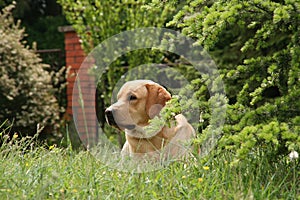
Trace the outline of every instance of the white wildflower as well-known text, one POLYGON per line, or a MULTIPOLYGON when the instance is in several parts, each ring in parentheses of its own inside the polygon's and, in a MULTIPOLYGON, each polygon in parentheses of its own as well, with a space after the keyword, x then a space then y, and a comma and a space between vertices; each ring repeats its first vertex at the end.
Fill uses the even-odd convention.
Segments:
POLYGON ((294 159, 298 159, 299 155, 298 152, 293 150, 289 155, 290 159, 293 160, 294 159))
POLYGON ((204 122, 203 115, 202 117, 203 113, 201 111, 200 115, 199 122, 202 123, 204 122))

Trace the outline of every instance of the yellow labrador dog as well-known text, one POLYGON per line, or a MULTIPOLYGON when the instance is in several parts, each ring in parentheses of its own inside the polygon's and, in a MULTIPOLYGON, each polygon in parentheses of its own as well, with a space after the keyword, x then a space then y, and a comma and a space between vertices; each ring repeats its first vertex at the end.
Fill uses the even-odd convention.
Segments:
POLYGON ((136 80, 127 82, 122 86, 117 96, 117 102, 113 104, 105 110, 106 119, 109 125, 113 126, 125 131, 126 141, 121 151, 122 155, 136 156, 140 157, 144 155, 151 156, 149 157, 157 156, 162 152, 166 152, 167 156, 174 158, 186 154, 187 148, 183 146, 185 143, 195 136, 195 132, 193 128, 182 114, 180 114, 175 117, 176 121, 171 127, 165 126, 161 127, 155 132, 150 134, 145 131, 145 129, 149 124, 149 120, 158 115, 160 111, 165 105, 167 101, 171 99, 170 93, 160 85, 150 80, 136 80))

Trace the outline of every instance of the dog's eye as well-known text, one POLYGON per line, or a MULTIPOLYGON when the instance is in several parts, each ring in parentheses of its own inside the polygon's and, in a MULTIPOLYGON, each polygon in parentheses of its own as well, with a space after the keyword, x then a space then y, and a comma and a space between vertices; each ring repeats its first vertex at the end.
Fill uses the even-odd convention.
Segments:
POLYGON ((128 97, 129 101, 137 100, 137 97, 135 95, 131 95, 128 97))

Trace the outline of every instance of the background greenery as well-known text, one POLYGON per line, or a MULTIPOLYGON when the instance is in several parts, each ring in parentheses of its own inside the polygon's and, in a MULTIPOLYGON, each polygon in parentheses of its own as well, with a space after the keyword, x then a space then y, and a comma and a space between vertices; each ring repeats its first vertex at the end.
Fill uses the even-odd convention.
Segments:
POLYGON ((169 22, 167 26, 180 28, 183 33, 197 40, 196 44, 205 46, 217 63, 226 88, 226 92, 229 102, 226 124, 223 130, 223 136, 219 143, 220 147, 236 151, 236 155, 240 158, 246 158, 254 152, 262 154, 271 158, 286 154, 288 150, 299 149, 300 143, 299 129, 300 125, 299 117, 300 107, 299 95, 300 85, 299 77, 300 73, 300 41, 299 1, 232 1, 191 1, 169 22))
POLYGON ((0 43, 1 47, 1 89, 2 93, 1 102, 1 122, 6 120, 7 124, 14 123, 11 132, 17 131, 22 133, 22 135, 35 135, 37 123, 45 127, 42 136, 44 138, 53 140, 61 140, 64 127, 60 122, 66 106, 65 74, 66 70, 64 66, 65 61, 64 52, 64 36, 57 30, 60 25, 66 24, 66 20, 62 14, 62 10, 55 0, 40 0, 36 1, 28 0, 20 0, 16 2, 9 0, 5 1, 0 1, 1 15, 1 33, 4 34, 0 43), (15 93, 8 98, 7 92, 15 93), (45 52, 40 52, 40 50, 45 50, 45 52), (46 65, 41 63, 48 63, 46 65))
MULTIPOLYGON (((54 0, 16 0, 18 1, 10 0, 0 1, 0 7, 1 9, 15 2, 15 7, 12 12, 15 20, 20 20, 21 26, 26 28, 26 34, 24 36, 29 45, 32 45, 33 42, 37 43, 37 49, 59 49, 64 50, 64 35, 57 31, 58 26, 62 26, 67 24, 67 22, 62 14, 62 10, 59 4, 54 0)), ((46 64, 51 64, 50 62, 46 64)))
POLYGON ((47 69, 50 65, 43 64, 40 59, 28 45, 22 41, 24 33, 24 30, 20 28, 20 23, 15 23, 11 13, 14 6, 10 5, 2 10, 0 17, 0 34, 1 38, 0 49, 0 73, 0 115, 1 123, 5 121, 8 127, 11 123, 13 126, 11 132, 17 131, 25 135, 35 134, 38 125, 46 127, 50 127, 57 126, 59 121, 59 115, 60 109, 57 100, 54 95, 56 91, 52 84, 52 78, 59 78, 60 74, 50 73, 47 69))

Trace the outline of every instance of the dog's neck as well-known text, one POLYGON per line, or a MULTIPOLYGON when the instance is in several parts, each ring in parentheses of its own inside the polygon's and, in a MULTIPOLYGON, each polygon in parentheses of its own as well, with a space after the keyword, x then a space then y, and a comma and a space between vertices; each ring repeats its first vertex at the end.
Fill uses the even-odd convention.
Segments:
POLYGON ((131 149, 131 152, 138 153, 144 153, 148 152, 159 151, 164 147, 171 141, 175 134, 176 133, 175 126, 167 127, 164 122, 159 125, 157 124, 153 124, 149 123, 149 124, 145 126, 141 126, 137 125, 134 129, 130 130, 129 129, 125 129, 125 135, 131 149))
POLYGON ((137 126, 133 129, 132 130, 126 129, 125 130, 126 135, 129 135, 131 137, 144 139, 148 139, 153 137, 157 135, 158 133, 162 131, 163 127, 158 127, 150 130, 148 127, 149 126, 141 126, 135 125, 137 126))
POLYGON ((130 130, 125 130, 127 140, 129 144, 132 153, 141 153, 156 152, 161 150, 161 148, 165 146, 168 142, 167 138, 164 137, 164 127, 157 132, 153 135, 151 133, 151 136, 146 133, 145 134, 145 130, 142 126, 141 130, 140 127, 138 129, 130 130), (142 136, 144 137, 139 137, 142 136))
POLYGON ((125 130, 126 137, 132 151, 132 152, 139 153, 143 153, 153 151, 161 150, 161 148, 165 146, 171 141, 174 136, 176 131, 174 130, 174 126, 173 128, 169 128, 166 126, 161 127, 156 129, 156 131, 149 133, 147 129, 147 128, 139 126, 132 130, 125 130))

